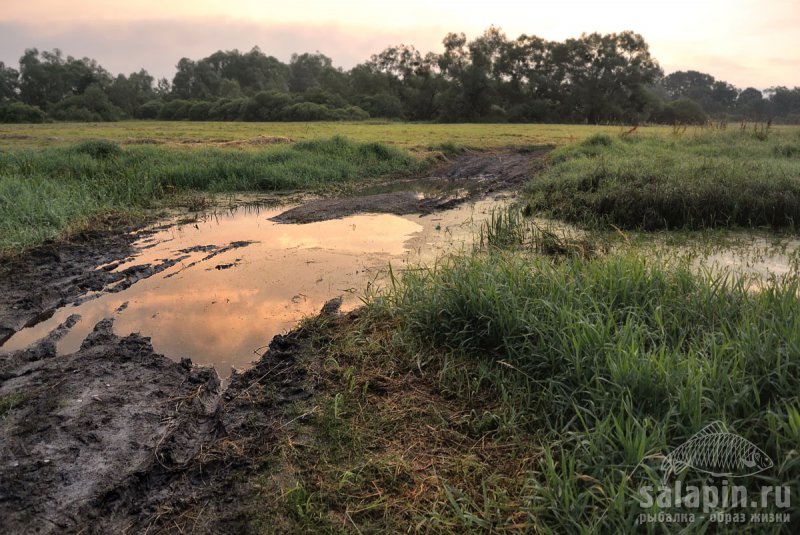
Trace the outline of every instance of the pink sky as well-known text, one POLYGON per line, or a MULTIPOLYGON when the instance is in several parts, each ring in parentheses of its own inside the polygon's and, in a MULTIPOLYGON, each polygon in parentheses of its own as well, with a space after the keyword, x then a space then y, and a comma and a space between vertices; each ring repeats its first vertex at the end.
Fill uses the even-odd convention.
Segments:
POLYGON ((335 64, 348 69, 389 45, 405 42, 425 51, 440 49, 442 36, 449 31, 462 31, 473 37, 491 24, 502 27, 511 39, 524 32, 558 40, 594 31, 605 32, 632 30, 643 34, 665 71, 693 69, 710 73, 740 87, 800 86, 800 0, 637 0, 565 0, 551 2, 493 0, 489 2, 414 0, 383 2, 360 0, 348 2, 305 0, 273 2, 261 0, 229 0, 223 3, 204 0, 139 1, 97 0, 48 1, 38 0, 0 0, 0 60, 14 67, 26 47, 49 49, 57 46, 72 56, 95 58, 110 71, 128 73, 143 67, 155 75, 171 78, 178 59, 185 56, 196 59, 221 49, 249 50, 254 45, 286 62, 293 52, 320 51, 332 57, 335 64))

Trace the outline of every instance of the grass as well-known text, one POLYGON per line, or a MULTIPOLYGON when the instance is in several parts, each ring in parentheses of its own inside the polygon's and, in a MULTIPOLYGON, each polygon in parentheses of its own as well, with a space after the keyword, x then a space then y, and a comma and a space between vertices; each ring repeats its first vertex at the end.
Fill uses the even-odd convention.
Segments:
MULTIPOLYGON (((372 121, 359 122, 261 123, 124 121, 117 123, 57 123, 37 125, 0 125, 0 148, 70 145, 87 139, 103 138, 122 143, 147 141, 180 143, 247 140, 262 136, 287 137, 296 141, 331 137, 341 135, 358 142, 378 142, 407 149, 425 150, 429 148, 468 147, 484 150, 488 149, 552 144, 563 145, 579 141, 599 132, 616 135, 624 131, 623 127, 576 125, 515 124, 434 124, 372 121)), ((670 131, 669 127, 654 126, 640 129, 643 135, 664 134, 670 131)))
POLYGON ((566 228, 559 227, 552 221, 537 221, 527 216, 525 211, 513 204, 495 208, 491 211, 488 218, 481 222, 478 229, 477 246, 478 250, 522 250, 548 256, 577 256, 587 258, 594 257, 597 253, 610 249, 608 244, 599 244, 597 236, 590 238, 566 228))
POLYGON ((25 402, 25 398, 23 395, 14 393, 16 394, 9 394, 4 396, 0 396, 0 418, 4 417, 12 410, 20 406, 25 402))
MULTIPOLYGON (((382 294, 372 296, 359 317, 343 328, 317 327, 324 335, 308 365, 321 394, 314 399, 314 417, 297 434, 307 437, 305 447, 284 450, 295 470, 297 491, 285 496, 287 506, 302 512, 292 520, 296 529, 370 533, 383 531, 595 533, 649 531, 636 525, 642 485, 660 485, 662 457, 715 419, 765 450, 776 466, 761 475, 735 480, 752 489, 761 484, 788 485, 796 497, 800 484, 800 281, 796 272, 755 293, 742 277, 696 273, 684 265, 648 261, 636 255, 550 257, 497 250, 470 258, 458 257, 429 270, 410 270, 382 294)), ((674 525, 692 532, 740 530, 742 526, 717 525, 700 513, 692 525, 674 525)), ((700 484, 705 479, 691 472, 680 476, 684 484, 700 484)), ((787 509, 793 523, 800 521, 800 509, 796 504, 787 509)), ((780 533, 790 523, 755 527, 780 533)))
POLYGON ((603 134, 593 136, 576 145, 562 148, 552 154, 552 167, 527 186, 534 212, 587 225, 604 226, 609 224, 628 229, 691 229, 736 226, 747 227, 795 228, 800 218, 800 131, 785 129, 756 135, 749 131, 712 131, 663 137, 613 137, 603 134))
POLYGON ((327 139, 303 141, 289 145, 275 145, 257 150, 236 150, 219 148, 183 149, 161 146, 121 146, 107 140, 87 140, 71 146, 34 149, 27 148, 0 152, 0 253, 14 252, 58 236, 99 216, 113 212, 128 212, 156 207, 188 192, 271 191, 314 189, 381 176, 415 173, 428 164, 403 150, 376 143, 356 143, 340 136, 327 139))

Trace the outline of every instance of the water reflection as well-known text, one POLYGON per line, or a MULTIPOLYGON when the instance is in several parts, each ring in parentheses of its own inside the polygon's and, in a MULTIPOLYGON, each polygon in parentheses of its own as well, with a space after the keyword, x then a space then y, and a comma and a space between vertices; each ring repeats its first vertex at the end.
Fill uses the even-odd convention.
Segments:
POLYGON ((115 317, 115 332, 123 336, 134 331, 151 338, 155 350, 175 359, 188 356, 197 364, 212 364, 224 378, 232 367, 244 367, 257 357, 253 351, 267 344, 274 335, 292 328, 300 318, 318 312, 327 299, 344 295, 343 311, 357 307, 366 285, 382 283, 390 262, 400 270, 404 264, 430 261, 443 252, 467 246, 472 242, 473 221, 483 216, 492 203, 487 201, 432 216, 358 215, 336 220, 300 225, 278 224, 268 220, 286 209, 250 207, 216 213, 167 228, 137 242, 137 253, 112 269, 116 271, 145 264, 162 264, 165 260, 181 258, 176 264, 117 293, 100 293, 98 298, 59 310, 51 319, 15 334, 1 350, 8 351, 25 348, 47 334, 70 314, 80 314, 83 318, 57 345, 61 355, 75 351, 95 324, 106 317, 115 317))

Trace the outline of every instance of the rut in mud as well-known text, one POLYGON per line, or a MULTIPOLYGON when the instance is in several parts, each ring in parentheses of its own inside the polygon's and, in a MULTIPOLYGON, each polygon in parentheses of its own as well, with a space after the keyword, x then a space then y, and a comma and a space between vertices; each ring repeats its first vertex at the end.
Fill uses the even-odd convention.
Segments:
MULTIPOLYGON (((163 321, 142 304, 171 287, 176 293, 161 301, 173 301, 187 292, 180 284, 191 273, 200 274, 200 286, 239 272, 237 285, 252 284, 259 266, 254 257, 265 257, 264 228, 276 233, 281 224, 267 221, 263 212, 258 219, 260 236, 242 236, 220 223, 220 241, 186 245, 172 226, 83 233, 67 243, 48 243, 18 258, 6 259, 0 268, 0 346, 28 332, 37 333, 29 343, 23 337, 16 348, 0 356, 0 487, 0 514, 10 532, 138 532, 170 522, 205 532, 247 532, 247 512, 241 505, 251 493, 247 475, 271 467, 259 465, 273 443, 272 438, 290 416, 285 407, 314 393, 295 361, 306 334, 301 330, 273 337, 268 350, 246 371, 232 374, 224 391, 217 372, 210 367, 198 367, 187 340, 182 353, 163 356, 148 336, 128 333, 142 330, 146 320, 163 321), (163 234, 172 232, 174 243, 160 244, 163 234), (68 352, 63 349, 71 337, 77 340, 68 352)), ((370 263, 348 252, 338 264, 330 250, 355 242, 361 225, 368 229, 390 215, 379 215, 382 195, 400 195, 415 200, 405 207, 387 207, 390 213, 423 213, 444 209, 520 183, 539 165, 541 153, 463 155, 425 181, 436 193, 420 193, 413 181, 360 197, 317 201, 274 217, 298 222, 312 212, 330 219, 366 212, 361 219, 336 220, 330 223, 352 228, 331 244, 330 227, 320 227, 326 243, 317 243, 300 234, 302 225, 286 225, 272 249, 310 256, 300 264, 312 269, 329 264, 331 280, 286 303, 307 314, 318 312, 323 301, 350 289, 339 283, 355 280, 364 285, 375 277, 364 264, 377 265, 446 234, 447 212, 429 216, 425 223, 390 221, 402 229, 390 242, 371 243, 370 263), (350 278, 343 281, 334 278, 344 265, 350 278), (436 181, 450 183, 436 192, 436 181)), ((280 330, 262 316, 250 315, 243 321, 262 345, 280 330)), ((177 326, 191 322, 180 314, 164 331, 177 337, 177 326)), ((355 292, 345 293, 345 308, 357 305, 355 292)), ((204 228, 200 221, 187 225, 185 236, 204 228)), ((301 280, 299 268, 291 267, 288 279, 301 280)), ((290 258, 275 256, 275 267, 290 258)), ((253 303, 267 299, 256 292, 253 303)), ((206 342, 196 327, 192 335, 206 342)), ((380 239, 387 232, 371 229, 380 239)), ((223 308, 219 317, 233 316, 223 308)), ((248 349, 247 362, 256 357, 248 349)))
MULTIPOLYGON (((285 223, 308 223, 343 217, 359 213, 390 213, 400 215, 416 213, 425 214, 452 208, 468 200, 484 197, 493 192, 518 186, 528 179, 550 149, 544 149, 528 153, 499 153, 488 155, 484 153, 462 155, 453 162, 439 168, 428 178, 396 182, 391 183, 391 189, 403 188, 399 191, 390 191, 344 198, 322 199, 306 203, 277 215, 272 220, 285 223)), ((382 189, 375 186, 371 189, 382 189)))

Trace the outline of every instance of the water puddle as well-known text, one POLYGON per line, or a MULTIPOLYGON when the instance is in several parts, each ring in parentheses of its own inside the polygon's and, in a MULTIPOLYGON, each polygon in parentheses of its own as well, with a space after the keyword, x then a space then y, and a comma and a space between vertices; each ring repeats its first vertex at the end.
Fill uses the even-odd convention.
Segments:
POLYGON ((86 294, 78 304, 57 310, 51 318, 17 333, 2 347, 3 352, 27 348, 75 313, 82 318, 57 344, 59 354, 75 352, 94 325, 104 318, 114 317, 114 331, 122 336, 135 332, 151 338, 155 351, 177 360, 188 356, 196 364, 214 366, 222 378, 229 376, 230 367, 244 368, 255 359, 274 335, 289 330, 303 317, 317 313, 328 299, 343 296, 343 311, 357 307, 367 287, 386 283, 389 263, 397 272, 407 265, 431 262, 446 252, 456 252, 472 245, 475 224, 486 216, 496 202, 488 199, 424 217, 383 214, 355 215, 341 219, 297 225, 276 223, 268 220, 287 208, 244 207, 211 214, 197 221, 176 224, 136 242, 136 253, 121 263, 96 267, 110 271, 136 270, 155 266, 155 272, 132 282, 125 280, 100 292, 86 294))
POLYGON ((687 235, 684 243, 665 243, 657 239, 645 244, 642 251, 650 257, 681 261, 687 263, 696 271, 716 275, 729 273, 747 278, 753 288, 761 288, 772 279, 791 276, 800 272, 800 239, 791 236, 771 235, 757 231, 732 231, 734 232, 687 235))

